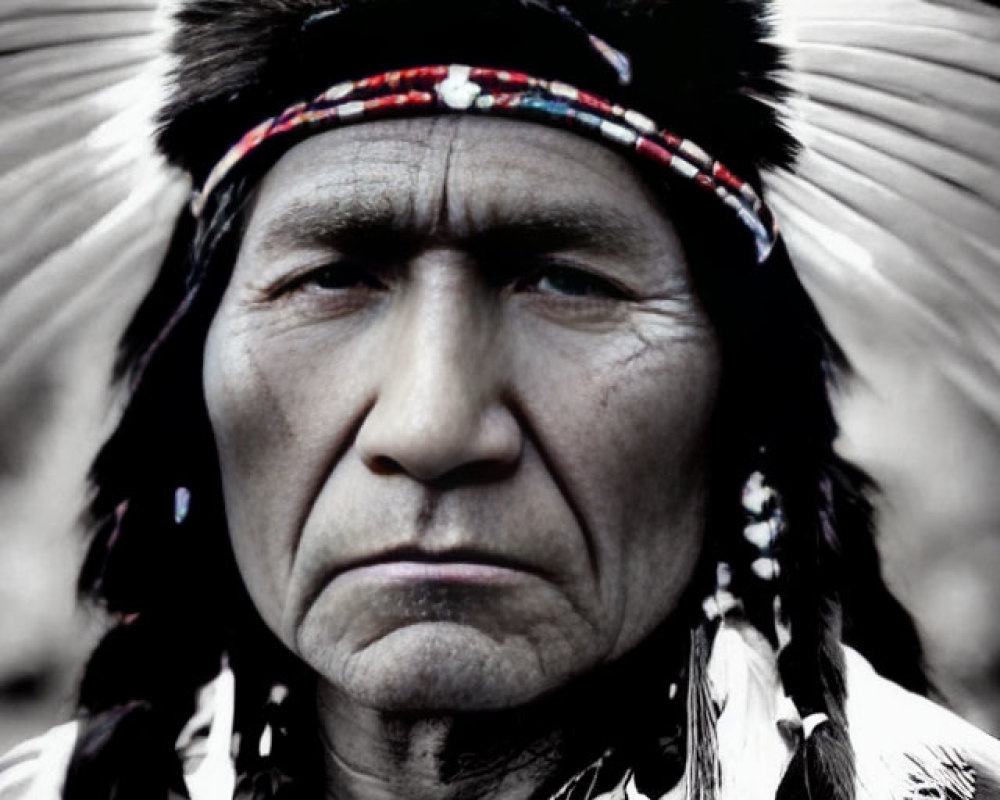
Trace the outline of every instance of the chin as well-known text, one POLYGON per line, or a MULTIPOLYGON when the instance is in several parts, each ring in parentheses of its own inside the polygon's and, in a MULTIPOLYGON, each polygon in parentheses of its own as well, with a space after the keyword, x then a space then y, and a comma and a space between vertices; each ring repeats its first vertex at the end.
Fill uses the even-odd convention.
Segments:
POLYGON ((320 672, 336 689, 361 705, 387 712, 412 713, 455 713, 500 710, 528 704, 572 677, 567 674, 560 680, 548 670, 541 668, 542 660, 528 641, 521 637, 499 641, 472 627, 451 622, 421 622, 393 630, 342 661, 336 657, 320 672))

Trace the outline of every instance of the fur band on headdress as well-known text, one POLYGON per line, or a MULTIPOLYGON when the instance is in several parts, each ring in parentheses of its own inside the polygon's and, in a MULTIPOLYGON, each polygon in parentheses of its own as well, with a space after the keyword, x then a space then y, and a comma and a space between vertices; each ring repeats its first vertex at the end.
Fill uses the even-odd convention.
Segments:
POLYGON ((518 70, 549 79, 562 80, 634 108, 711 151, 718 158, 749 177, 760 167, 790 163, 795 143, 782 127, 775 104, 784 93, 775 73, 781 68, 780 50, 768 42, 767 3, 762 0, 568 0, 563 7, 530 0, 340 0, 267 0, 251 3, 234 0, 191 0, 180 7, 174 50, 178 60, 172 94, 161 115, 160 146, 171 162, 186 169, 200 185, 214 164, 246 131, 298 101, 308 100, 339 81, 422 64, 459 63, 518 70), (597 36, 629 55, 632 80, 623 88, 619 75, 596 52, 584 31, 597 36))

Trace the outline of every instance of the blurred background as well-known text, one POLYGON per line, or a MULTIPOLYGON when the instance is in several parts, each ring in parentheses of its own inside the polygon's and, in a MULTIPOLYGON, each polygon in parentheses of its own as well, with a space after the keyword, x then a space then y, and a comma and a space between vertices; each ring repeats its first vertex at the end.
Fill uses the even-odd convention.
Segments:
MULTIPOLYGON (((1000 274, 1000 13, 979 0, 778 0, 794 30, 787 32, 800 99, 795 130, 807 147, 799 175, 769 178, 770 196, 805 282, 857 373, 838 398, 843 454, 868 470, 885 490, 878 502, 882 554, 889 582, 918 619, 933 677, 950 705, 995 736, 1000 733, 1000 274)), ((107 387, 115 341, 149 282, 164 248, 171 221, 190 188, 160 167, 148 150, 150 110, 158 98, 156 52, 163 47, 156 0, 1 0, 0 10, 0 231, 0 751, 70 716, 80 669, 103 621, 76 605, 75 576, 83 551, 84 474, 121 401, 107 387)))

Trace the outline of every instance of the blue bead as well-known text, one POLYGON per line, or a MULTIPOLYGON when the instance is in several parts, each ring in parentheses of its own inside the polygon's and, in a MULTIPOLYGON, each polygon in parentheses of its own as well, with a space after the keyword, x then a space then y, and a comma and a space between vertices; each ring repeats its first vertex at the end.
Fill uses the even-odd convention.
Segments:
POLYGON ((177 525, 181 524, 185 521, 189 514, 190 509, 191 495, 190 491, 184 487, 180 487, 175 491, 174 504, 174 520, 177 525))

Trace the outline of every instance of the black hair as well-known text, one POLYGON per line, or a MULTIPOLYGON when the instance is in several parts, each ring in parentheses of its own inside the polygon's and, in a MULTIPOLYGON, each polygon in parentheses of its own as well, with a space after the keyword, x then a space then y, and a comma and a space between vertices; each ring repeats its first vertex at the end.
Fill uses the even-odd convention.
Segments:
MULTIPOLYGON (((80 705, 84 725, 65 786, 67 800, 165 796, 168 789, 184 794, 173 742, 192 712, 196 689, 216 675, 224 652, 237 672, 237 729, 244 733, 237 758, 245 798, 320 798, 322 767, 309 686, 315 678, 264 628, 239 578, 229 542, 215 451, 200 384, 204 338, 235 261, 245 205, 267 161, 257 161, 219 190, 201 223, 182 213, 157 280, 123 337, 116 377, 135 383, 124 417, 93 464, 93 536, 80 579, 81 590, 106 608, 116 622, 93 654, 81 686, 80 705), (283 724, 289 733, 267 768, 257 763, 255 734, 263 728, 270 686, 278 680, 298 688, 283 724), (190 513, 180 526, 173 519, 174 494, 179 486, 192 491, 190 513)), ((552 48, 552 37, 563 35, 552 20, 507 13, 519 0, 405 2, 393 0, 343 2, 194 0, 181 10, 180 66, 174 95, 162 117, 161 148, 198 179, 245 128, 342 78, 420 62, 428 48, 442 60, 525 68, 619 97, 702 144, 754 181, 759 167, 790 163, 793 147, 770 103, 760 103, 753 93, 777 100, 784 93, 774 75, 781 53, 766 43, 765 3, 742 0, 583 0, 565 3, 582 22, 634 57, 637 82, 625 91, 585 47, 552 48), (462 26, 490 22, 494 36, 455 36, 450 27, 434 40, 389 32, 383 46, 318 67, 330 50, 319 46, 344 25, 364 31, 401 15, 423 31, 434 18, 462 26), (520 36, 517 64, 502 63, 512 48, 499 34, 520 36)), ((780 663, 784 684, 802 712, 829 715, 789 774, 822 798, 853 797, 853 767, 847 732, 842 641, 857 648, 882 674, 919 693, 928 690, 915 626, 882 580, 872 521, 872 482, 833 450, 837 431, 829 396, 834 378, 847 368, 781 246, 765 265, 757 265, 750 237, 713 198, 681 186, 661 196, 684 241, 695 284, 722 346, 723 374, 713 440, 708 566, 717 558, 744 564, 740 491, 749 472, 761 468, 783 496, 791 532, 782 589, 794 636, 780 663)), ((763 627, 771 610, 756 606, 749 576, 736 573, 750 616, 763 627)), ((785 797, 809 797, 793 787, 788 779, 785 797)), ((707 567, 690 592, 706 589, 707 567)))

